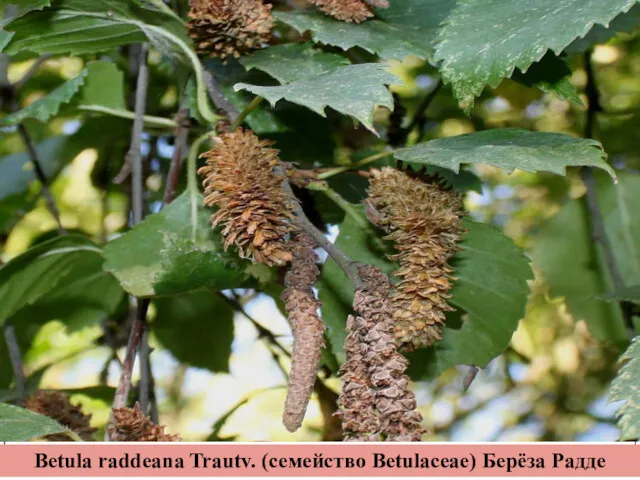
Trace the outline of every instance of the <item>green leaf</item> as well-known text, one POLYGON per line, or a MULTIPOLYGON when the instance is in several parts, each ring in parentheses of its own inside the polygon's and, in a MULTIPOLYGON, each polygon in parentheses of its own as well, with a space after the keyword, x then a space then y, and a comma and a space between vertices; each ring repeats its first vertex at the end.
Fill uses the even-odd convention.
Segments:
POLYGON ((0 52, 2 52, 13 36, 13 33, 4 30, 6 25, 13 20, 22 16, 32 10, 40 10, 46 7, 50 6, 50 0, 12 0, 4 9, 5 18, 0 21, 0 52), (9 11, 11 6, 14 11, 9 11))
POLYGON ((640 285, 633 285, 622 289, 613 291, 603 295, 598 296, 597 298, 607 301, 626 301, 640 304, 640 285))
POLYGON ((637 382, 640 377, 640 337, 636 337, 621 358, 622 366, 618 374, 612 383, 609 395, 610 402, 619 401, 626 402, 617 410, 618 421, 618 425, 621 431, 620 441, 635 440, 640 439, 640 384, 637 382))
POLYGON ((542 132, 534 132, 513 128, 495 129, 452 137, 438 139, 397 150, 394 155, 396 159, 415 164, 435 165, 458 172, 462 163, 484 163, 498 167, 510 172, 516 169, 533 172, 546 171, 562 175, 566 174, 566 166, 591 166, 605 170, 615 179, 615 171, 605 162, 606 156, 599 142, 589 139, 574 138, 565 134, 542 132))
POLYGON ((115 63, 104 61, 97 61, 88 63, 87 70, 88 74, 83 86, 75 101, 78 105, 98 105, 109 108, 119 110, 126 110, 125 94, 124 87, 124 73, 117 68, 115 63))
POLYGON ((458 3, 446 20, 438 34, 436 52, 436 60, 442 60, 441 72, 445 82, 452 85, 455 96, 463 109, 469 111, 485 86, 496 87, 502 79, 510 77, 516 67, 525 72, 533 62, 539 61, 549 49, 558 55, 575 39, 585 36, 594 24, 606 25, 619 14, 629 10, 638 0, 538 0, 534 2, 527 0, 469 0, 458 3))
POLYGON ((619 307, 597 300, 595 296, 608 292, 611 288, 606 277, 600 248, 594 244, 591 238, 589 220, 585 199, 571 200, 554 216, 544 225, 535 237, 532 252, 534 263, 541 271, 549 287, 551 295, 564 297, 569 310, 576 320, 584 320, 592 334, 600 340, 622 345, 629 341, 619 307))
POLYGON ((56 115, 63 104, 68 103, 79 90, 84 83, 88 73, 87 69, 84 69, 78 76, 66 82, 47 95, 37 100, 28 106, 12 114, 0 119, 0 126, 14 125, 22 122, 27 118, 33 118, 46 123, 51 117, 56 115))
POLYGON ((229 372, 229 360, 234 334, 234 311, 226 302, 209 291, 203 291, 156 299, 154 303, 158 313, 152 323, 152 329, 158 339, 172 354, 179 361, 195 367, 207 369, 213 372, 229 372))
MULTIPOLYGON (((467 231, 460 245, 462 249, 453 259, 455 281, 450 303, 467 314, 461 325, 450 324, 444 329, 442 341, 430 348, 413 355, 413 369, 419 377, 434 376, 452 366, 463 364, 483 367, 507 347, 519 321, 523 317, 529 290, 526 281, 533 277, 528 261, 521 250, 509 239, 492 227, 466 220, 465 225, 467 231), (429 362, 424 362, 424 357, 429 358, 429 362)), ((342 363, 344 359, 345 321, 351 310, 353 290, 344 275, 333 262, 329 261, 326 265, 319 284, 319 298, 323 302, 322 314, 327 327, 327 335, 332 348, 342 363)), ((337 244, 348 255, 355 260, 378 266, 389 275, 396 267, 371 245, 371 237, 348 216, 341 226, 337 244)))
POLYGON ((276 79, 282 84, 289 83, 327 73, 339 67, 348 65, 349 61, 343 56, 325 52, 312 48, 310 43, 299 44, 291 43, 276 46, 260 50, 248 57, 241 58, 240 62, 247 70, 256 69, 264 71, 276 79))
MULTIPOLYGON (((223 251, 222 241, 218 232, 211 229, 209 218, 212 212, 202 207, 198 207, 197 228, 195 241, 191 239, 192 228, 189 196, 187 191, 158 213, 148 217, 141 223, 123 235, 107 244, 104 251, 105 261, 104 268, 115 276, 127 292, 138 297, 148 297, 179 294, 201 289, 222 289, 243 287, 246 283, 247 277, 244 271, 248 262, 244 262, 234 255, 223 251)), ((202 196, 198 196, 198 205, 202 205, 202 196)))
POLYGON ((15 33, 7 48, 7 53, 12 54, 26 50, 41 54, 45 53, 78 55, 99 52, 130 43, 144 42, 148 39, 163 51, 176 51, 176 46, 163 32, 167 32, 187 45, 191 45, 184 25, 171 15, 159 11, 145 8, 137 1, 105 0, 55 0, 51 8, 43 11, 34 11, 10 23, 6 28, 15 33))
POLYGON ((385 59, 396 59, 401 60, 407 56, 412 55, 422 58, 429 58, 434 51, 427 44, 407 38, 406 33, 402 26, 397 26, 375 19, 359 24, 353 24, 349 25, 316 12, 312 13, 304 12, 274 12, 276 18, 290 25, 300 32, 311 31, 313 40, 325 44, 335 46, 345 50, 358 46, 385 59))
POLYGON ((19 310, 36 302, 60 285, 66 285, 77 280, 77 265, 97 260, 101 262, 101 250, 86 238, 78 235, 67 235, 43 243, 31 248, 19 256, 11 260, 0 268, 0 303, 3 307, 0 312, 0 325, 19 310))
POLYGON ((50 418, 16 406, 0 403, 0 441, 11 442, 20 442, 29 441, 52 434, 68 432, 68 429, 59 424, 50 418))
POLYGON ((570 83, 571 70, 568 64, 562 59, 548 52, 540 62, 534 63, 524 74, 518 70, 514 71, 512 79, 526 86, 538 88, 545 93, 556 95, 558 98, 569 101, 579 106, 584 106, 576 87, 570 83))
POLYGON ((399 83, 398 78, 385 70, 385 65, 379 64, 361 64, 340 67, 328 73, 304 79, 280 86, 266 87, 240 83, 234 86, 234 90, 247 90, 266 99, 274 106, 280 100, 285 99, 291 102, 302 105, 325 117, 325 107, 330 107, 339 112, 359 120, 365 127, 374 132, 373 123, 373 115, 376 105, 384 106, 393 110, 393 98, 385 85, 399 83))

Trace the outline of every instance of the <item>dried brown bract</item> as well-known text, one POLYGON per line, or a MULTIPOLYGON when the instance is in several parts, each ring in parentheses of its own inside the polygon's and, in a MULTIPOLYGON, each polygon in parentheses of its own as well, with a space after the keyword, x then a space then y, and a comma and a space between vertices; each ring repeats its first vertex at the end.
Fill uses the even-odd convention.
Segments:
POLYGON ((286 264, 292 258, 288 243, 290 234, 293 230, 292 219, 294 218, 292 200, 284 193, 281 187, 282 179, 272 170, 280 163, 277 150, 269 148, 270 142, 261 140, 252 132, 239 129, 234 132, 224 134, 216 139, 217 145, 211 150, 202 155, 206 160, 206 165, 199 170, 205 189, 205 205, 219 208, 212 218, 213 226, 222 225, 225 250, 231 245, 235 245, 241 257, 251 258, 255 261, 269 266, 286 264))
POLYGON ((461 198, 454 192, 446 189, 436 182, 428 183, 395 169, 387 167, 380 170, 373 170, 370 182, 368 206, 376 215, 368 215, 373 222, 391 233, 386 237, 394 242, 397 254, 389 257, 400 262, 400 268, 394 274, 401 279, 395 286, 395 291, 392 295, 393 311, 398 342, 408 348, 430 345, 441 338, 441 330, 445 321, 445 312, 454 310, 448 304, 452 270, 447 262, 458 249, 457 244, 461 237, 463 212, 461 198))
POLYGON ((307 0, 312 4, 317 7, 320 11, 330 16, 342 21, 349 22, 360 23, 374 16, 373 8, 388 8, 389 4, 387 0, 307 0))
POLYGON ((275 22, 271 14, 271 4, 265 4, 260 0, 190 0, 188 31, 195 44, 197 52, 202 55, 207 55, 224 59, 228 57, 238 57, 261 47, 261 43, 269 42, 275 22))
POLYGON ((285 303, 293 334, 292 362, 287 395, 283 417, 283 423, 289 431, 294 432, 300 428, 314 387, 324 345, 324 325, 318 313, 321 304, 315 297, 312 289, 318 279, 320 272, 316 264, 318 259, 314 251, 315 243, 307 234, 299 234, 292 243, 292 259, 290 268, 285 277, 286 288, 282 296, 285 303))
POLYGON ((181 441, 180 435, 173 435, 165 433, 166 426, 156 425, 147 417, 143 413, 138 402, 133 408, 121 408, 113 410, 113 424, 111 428, 110 437, 112 441, 133 442, 176 442, 181 441))
POLYGON ((343 421, 343 429, 348 440, 373 441, 383 438, 387 441, 420 441, 424 431, 421 425, 422 417, 416 410, 415 396, 408 388, 409 380, 405 373, 409 362, 397 352, 391 302, 389 298, 390 285, 387 277, 378 268, 364 265, 359 270, 365 286, 356 292, 353 305, 357 316, 350 316, 347 323, 348 335, 346 345, 347 361, 341 370, 344 382, 340 403, 342 410, 338 413, 343 421))
MULTIPOLYGON (((91 415, 87 415, 82 412, 80 404, 76 405, 72 405, 67 395, 61 392, 51 391, 39 391, 25 400, 25 408, 32 411, 51 418, 73 431, 81 438, 86 441, 90 441, 94 440, 93 436, 97 429, 90 427, 91 415)), ((61 434, 53 434, 45 437, 48 441, 70 441, 69 435, 61 434)))

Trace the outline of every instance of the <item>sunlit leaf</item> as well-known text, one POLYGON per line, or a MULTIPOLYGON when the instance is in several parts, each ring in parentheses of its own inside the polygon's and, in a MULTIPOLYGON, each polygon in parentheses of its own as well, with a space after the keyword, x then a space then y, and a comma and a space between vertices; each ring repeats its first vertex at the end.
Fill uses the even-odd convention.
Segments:
POLYGON ((43 437, 47 435, 66 432, 69 430, 50 418, 16 406, 0 403, 0 441, 11 442, 21 442, 28 441, 43 437))
POLYGON ((290 83, 285 85, 268 87, 240 83, 235 86, 235 90, 247 90, 266 99, 273 105, 283 99, 302 105, 325 117, 325 108, 330 107, 339 112, 352 117, 361 122, 364 126, 373 131, 373 114, 376 106, 383 106, 393 110, 393 99, 386 85, 399 83, 398 77, 388 72, 384 64, 360 64, 340 67, 328 73, 290 83))
POLYGON ((615 179, 615 172, 605 161, 606 155, 599 142, 589 139, 576 138, 563 134, 543 132, 535 132, 513 128, 489 130, 463 135, 438 139, 397 150, 393 156, 399 160, 414 164, 434 165, 458 172, 461 164, 476 163, 483 163, 499 167, 509 172, 516 169, 533 172, 544 171, 564 175, 568 166, 591 166, 605 170, 615 179))
POLYGON ((606 25, 619 14, 628 10, 635 4, 635 0, 537 0, 469 0, 458 4, 447 18, 438 34, 435 59, 442 61, 441 71, 444 81, 452 85, 455 95, 463 109, 469 110, 486 85, 495 87, 505 78, 509 78, 516 67, 525 72, 531 64, 539 60, 550 50, 558 55, 573 41, 586 35, 594 24, 606 25))
MULTIPOLYGON (((211 212, 204 208, 198 208, 198 220, 195 241, 192 237, 189 195, 185 193, 157 214, 150 215, 141 223, 126 233, 107 244, 104 251, 106 261, 104 268, 115 276, 127 292, 138 297, 150 297, 183 293, 201 289, 218 289, 237 288, 244 285, 248 275, 243 271, 248 265, 230 252, 224 252, 220 235, 210 227, 210 218, 211 212)), ((198 205, 202 205, 202 197, 198 197, 198 205)))

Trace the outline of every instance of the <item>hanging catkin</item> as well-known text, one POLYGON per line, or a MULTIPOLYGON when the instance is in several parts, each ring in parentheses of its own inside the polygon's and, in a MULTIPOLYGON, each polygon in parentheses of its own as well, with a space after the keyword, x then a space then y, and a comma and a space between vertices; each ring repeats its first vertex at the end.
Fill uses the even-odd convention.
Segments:
POLYGON ((110 428, 110 437, 112 441, 133 442, 176 442, 181 441, 180 435, 173 435, 165 433, 165 426, 155 424, 147 417, 143 413, 138 402, 133 408, 121 408, 113 410, 113 416, 114 420, 113 424, 110 428))
POLYGON ((290 234, 294 229, 291 221, 294 217, 292 201, 283 191, 281 187, 282 179, 273 172, 274 167, 280 164, 277 150, 269 148, 270 142, 261 140, 252 132, 239 129, 234 132, 223 134, 216 139, 217 145, 211 150, 201 156, 206 159, 206 165, 199 169, 198 173, 202 176, 205 189, 205 205, 219 208, 212 216, 213 226, 221 225, 225 249, 232 245, 236 247, 240 256, 269 266, 285 264, 292 259, 288 243, 290 234))
MULTIPOLYGON (((25 399, 25 408, 32 411, 51 418, 55 420, 60 424, 75 432, 79 437, 86 441, 92 441, 96 429, 90 426, 91 415, 84 414, 81 409, 81 405, 72 405, 67 395, 61 392, 53 391, 41 391, 36 392, 35 394, 25 399)), ((70 441, 69 437, 64 434, 53 434, 45 437, 48 441, 70 441)))
POLYGON ((318 278, 320 273, 316 263, 318 259, 314 251, 315 243, 307 234, 298 234, 294 240, 291 247, 292 257, 291 265, 285 277, 286 288, 282 296, 285 303, 293 334, 292 362, 288 388, 283 417, 283 423, 289 431, 294 432, 300 428, 314 387, 324 345, 324 324, 317 312, 321 305, 315 297, 312 289, 318 278))
POLYGON ((316 6, 320 11, 330 16, 342 21, 349 22, 360 23, 374 16, 373 8, 388 8, 389 4, 387 0, 307 0, 312 4, 316 6))
POLYGON ((378 268, 364 265, 358 270, 365 286, 356 292, 353 306, 357 316, 351 316, 347 322, 348 335, 346 346, 347 361, 341 371, 344 383, 340 401, 341 410, 338 414, 343 422, 343 429, 347 440, 364 441, 376 441, 382 439, 389 441, 420 441, 425 429, 421 426, 422 416, 416 409, 415 397, 408 387, 409 380, 405 373, 409 362, 397 352, 391 303, 389 297, 390 285, 387 277, 378 268))
POLYGON ((386 238, 393 241, 398 253, 389 257, 399 262, 400 267, 394 274, 400 279, 392 295, 393 313, 398 343, 408 349, 423 346, 429 346, 441 338, 441 330, 445 321, 445 312, 454 310, 447 303, 451 286, 452 270, 447 262, 458 249, 457 244, 461 237, 463 212, 461 198, 454 192, 446 189, 436 182, 427 183, 404 172, 388 167, 378 170, 372 170, 367 202, 370 213, 369 218, 379 226, 391 232, 386 238))
POLYGON ((265 4, 260 0, 190 0, 188 31, 195 44, 197 52, 201 54, 224 59, 228 57, 238 57, 261 47, 261 43, 269 42, 275 22, 271 14, 271 4, 265 4))

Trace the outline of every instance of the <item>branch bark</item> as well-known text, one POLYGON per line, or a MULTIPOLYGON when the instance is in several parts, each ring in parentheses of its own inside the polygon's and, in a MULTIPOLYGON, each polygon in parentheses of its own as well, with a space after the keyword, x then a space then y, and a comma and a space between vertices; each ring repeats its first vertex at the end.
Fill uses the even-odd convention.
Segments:
MULTIPOLYGON (((130 147, 126 155, 125 165, 130 165, 131 169, 132 225, 137 225, 144 217, 144 173, 141 150, 148 84, 148 67, 147 63, 148 45, 143 43, 138 54, 136 90, 135 95, 135 118, 133 124, 131 142, 130 147)), ((111 410, 125 407, 131 386, 132 372, 137 351, 145 335, 146 321, 146 316, 150 300, 142 299, 136 299, 135 318, 127 347, 123 367, 111 410)), ((145 399, 146 404, 141 406, 143 411, 147 412, 149 393, 149 368, 141 368, 141 387, 140 396, 145 399)), ((107 430, 108 441, 113 436, 113 416, 112 414, 107 430)), ((148 365, 148 359, 141 360, 141 364, 148 365)))
POLYGON ((26 383, 22 359, 18 340, 16 336, 14 327, 8 323, 5 323, 3 327, 4 335, 14 375, 15 389, 20 403, 24 403, 26 392, 26 383))
POLYGON ((41 191, 46 203, 47 208, 55 220, 59 234, 63 235, 67 233, 61 223, 59 209, 58 209, 53 196, 50 190, 48 180, 39 160, 38 154, 26 127, 22 124, 18 124, 18 131, 27 149, 31 161, 34 167, 35 174, 41 186, 41 191))
POLYGON ((166 184, 163 200, 163 206, 172 202, 175 197, 175 193, 184 161, 184 154, 187 147, 189 133, 190 129, 189 118, 189 110, 185 108, 180 110, 176 118, 178 125, 175 131, 175 138, 174 149, 168 174, 166 184))
POLYGON ((347 276, 356 290, 360 289, 363 285, 363 281, 358 270, 360 263, 353 260, 326 238, 324 234, 313 225, 304 212, 300 203, 294 193, 292 189, 286 174, 281 166, 277 166, 274 171, 283 178, 281 186, 284 191, 288 194, 294 203, 296 222, 299 228, 310 236, 319 246, 325 250, 330 257, 334 260, 347 276))

